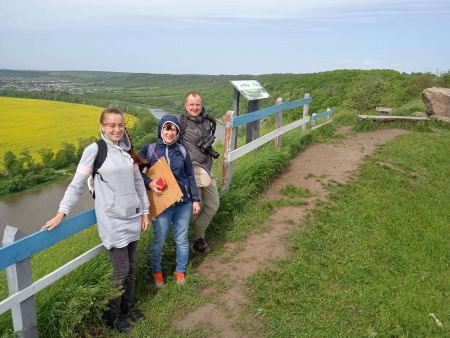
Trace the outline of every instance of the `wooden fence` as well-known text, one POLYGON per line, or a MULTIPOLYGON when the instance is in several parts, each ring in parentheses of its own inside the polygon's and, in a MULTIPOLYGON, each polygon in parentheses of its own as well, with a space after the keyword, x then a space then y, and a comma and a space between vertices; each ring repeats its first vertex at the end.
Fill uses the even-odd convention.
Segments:
POLYGON ((32 281, 31 256, 93 225, 97 223, 94 209, 91 209, 64 221, 56 228, 51 231, 41 230, 25 237, 17 228, 8 225, 5 229, 2 243, 3 245, 0 249, 0 270, 6 269, 9 293, 8 297, 0 302, 0 314, 11 309, 14 330, 17 335, 23 337, 38 337, 35 301, 34 295, 86 262, 93 258, 105 250, 102 244, 96 246, 45 276, 34 282, 32 281))
POLYGON ((235 116, 234 111, 228 111, 226 115, 225 124, 224 154, 223 159, 222 182, 222 191, 227 191, 231 183, 232 177, 232 162, 272 140, 275 139, 275 147, 281 147, 281 135, 298 127, 306 130, 311 120, 311 129, 316 129, 332 121, 331 116, 333 112, 330 107, 324 112, 313 114, 312 118, 309 115, 309 105, 313 99, 306 93, 304 99, 288 102, 282 102, 281 98, 277 99, 276 105, 243 115, 235 116), (236 143, 238 127, 247 124, 252 123, 275 113, 276 125, 276 129, 238 148, 236 143), (303 112, 300 119, 282 127, 282 111, 286 109, 291 109, 303 106, 303 112), (316 125, 316 121, 321 118, 327 118, 326 122, 316 125))

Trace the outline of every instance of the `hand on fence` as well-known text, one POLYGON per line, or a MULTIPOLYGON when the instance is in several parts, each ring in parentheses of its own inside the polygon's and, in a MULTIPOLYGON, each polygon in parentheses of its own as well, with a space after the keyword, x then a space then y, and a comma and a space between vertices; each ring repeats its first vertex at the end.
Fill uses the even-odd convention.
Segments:
POLYGON ((65 216, 65 214, 61 212, 58 212, 55 217, 54 217, 46 222, 41 228, 44 229, 46 228, 47 229, 50 231, 59 225, 65 216))

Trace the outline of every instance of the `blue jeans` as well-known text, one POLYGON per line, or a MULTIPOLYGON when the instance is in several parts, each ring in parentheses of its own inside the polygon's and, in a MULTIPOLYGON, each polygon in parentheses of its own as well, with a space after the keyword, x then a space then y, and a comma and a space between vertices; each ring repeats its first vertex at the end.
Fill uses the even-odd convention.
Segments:
POLYGON ((152 222, 153 232, 153 241, 150 247, 150 251, 152 256, 152 272, 161 272, 162 251, 169 232, 170 225, 173 224, 174 239, 176 246, 176 272, 185 272, 189 256, 189 247, 188 232, 190 219, 192 211, 192 202, 188 202, 186 203, 176 204, 167 209, 152 222))

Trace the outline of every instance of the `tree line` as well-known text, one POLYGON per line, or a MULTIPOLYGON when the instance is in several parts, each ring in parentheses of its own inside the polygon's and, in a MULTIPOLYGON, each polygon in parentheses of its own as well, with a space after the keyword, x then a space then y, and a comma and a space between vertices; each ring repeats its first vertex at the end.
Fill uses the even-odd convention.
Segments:
MULTIPOLYGON (((0 173, 0 196, 18 192, 48 182, 54 181, 70 173, 78 163, 85 148, 97 139, 96 137, 90 137, 86 138, 79 138, 77 145, 65 141, 58 150, 54 151, 48 148, 43 148, 38 151, 39 158, 33 157, 28 148, 25 148, 17 154, 11 151, 7 151, 4 155, 3 159, 4 169, 0 173)), ((144 143, 155 142, 157 138, 156 136, 157 122, 149 113, 145 114, 137 113, 138 120, 133 128, 127 130, 130 136, 133 141, 133 145, 137 151, 144 143)))

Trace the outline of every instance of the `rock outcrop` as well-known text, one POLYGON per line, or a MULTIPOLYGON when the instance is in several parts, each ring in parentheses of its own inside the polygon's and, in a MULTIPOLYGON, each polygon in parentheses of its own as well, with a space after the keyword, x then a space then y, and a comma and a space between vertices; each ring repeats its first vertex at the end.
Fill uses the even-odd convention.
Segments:
POLYGON ((426 114, 429 116, 436 115, 444 117, 450 118, 450 88, 441 88, 434 87, 428 88, 423 90, 422 94, 422 98, 424 103, 426 107, 426 114))

